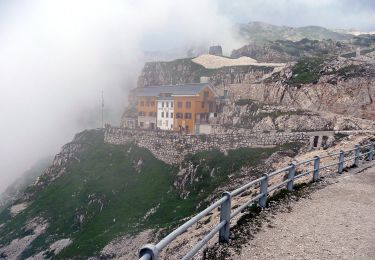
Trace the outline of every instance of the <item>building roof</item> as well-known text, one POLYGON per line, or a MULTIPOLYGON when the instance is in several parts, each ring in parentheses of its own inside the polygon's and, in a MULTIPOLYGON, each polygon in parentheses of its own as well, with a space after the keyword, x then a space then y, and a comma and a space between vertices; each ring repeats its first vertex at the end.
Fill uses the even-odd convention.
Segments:
POLYGON ((141 97, 148 97, 146 96, 152 97, 156 97, 163 93, 170 94, 172 95, 170 96, 194 96, 201 92, 205 87, 209 87, 209 83, 199 83, 193 84, 194 83, 190 84, 171 85, 155 86, 149 86, 141 88, 138 88, 135 90, 136 96, 141 97))
POLYGON ((158 97, 157 100, 160 101, 166 101, 173 100, 173 97, 158 97))

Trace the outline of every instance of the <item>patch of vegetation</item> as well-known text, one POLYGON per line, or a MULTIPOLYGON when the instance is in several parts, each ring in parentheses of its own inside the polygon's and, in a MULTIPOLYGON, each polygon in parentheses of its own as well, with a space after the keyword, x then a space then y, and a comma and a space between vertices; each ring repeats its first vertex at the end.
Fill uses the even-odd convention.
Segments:
POLYGON ((251 99, 240 99, 236 101, 235 104, 235 105, 240 106, 250 105, 251 106, 261 107, 258 102, 251 99))
POLYGON ((340 141, 348 136, 348 134, 344 133, 336 133, 335 132, 334 137, 336 141, 340 141))
POLYGON ((293 66, 292 70, 293 74, 292 78, 290 79, 288 83, 292 85, 302 84, 306 84, 315 83, 319 80, 320 74, 319 74, 322 67, 324 61, 323 58, 319 57, 315 57, 313 58, 305 58, 297 62, 297 64, 293 66))
POLYGON ((241 148, 234 150, 229 150, 227 155, 218 150, 206 151, 187 156, 185 160, 193 164, 197 169, 195 177, 197 181, 194 181, 189 187, 190 192, 189 196, 197 197, 199 201, 212 194, 213 190, 229 180, 229 175, 238 172, 240 168, 247 165, 256 166, 264 159, 268 158, 273 153, 279 149, 277 148, 241 148), (211 172, 214 168, 214 178, 211 177, 211 172))
POLYGON ((3 223, 4 223, 11 219, 10 208, 11 207, 6 207, 8 208, 3 208, 0 212, 0 224, 3 223))
POLYGON ((343 77, 347 78, 357 76, 359 76, 363 74, 364 71, 365 73, 365 69, 363 68, 359 65, 348 65, 350 66, 343 67, 336 71, 337 75, 343 77))

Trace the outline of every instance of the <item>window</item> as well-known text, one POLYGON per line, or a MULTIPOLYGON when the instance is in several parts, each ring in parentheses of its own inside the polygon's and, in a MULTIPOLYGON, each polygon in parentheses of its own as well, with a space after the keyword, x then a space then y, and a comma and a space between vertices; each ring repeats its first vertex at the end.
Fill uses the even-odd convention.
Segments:
POLYGON ((164 107, 164 103, 163 101, 161 106, 164 107))
POLYGON ((185 119, 191 119, 192 118, 192 114, 190 113, 185 113, 185 119))
POLYGON ((173 112, 171 112, 170 115, 171 118, 173 118, 173 112))
POLYGON ((206 100, 209 96, 209 92, 208 91, 204 91, 204 97, 206 100))
POLYGON ((168 109, 169 105, 169 102, 166 102, 166 106, 168 109))
POLYGON ((191 108, 191 102, 190 101, 186 101, 186 108, 191 108))
POLYGON ((149 116, 152 117, 153 116, 153 112, 149 112, 149 116))
POLYGON ((140 106, 144 106, 144 101, 141 101, 140 104, 140 106))
POLYGON ((164 112, 161 112, 161 117, 164 118, 164 112))
POLYGON ((139 111, 138 115, 141 116, 145 116, 145 112, 141 111, 139 111))
POLYGON ((181 113, 176 113, 176 118, 184 119, 183 118, 183 114, 181 113))
POLYGON ((182 102, 178 102, 178 108, 182 108, 182 102))
POLYGON ((169 116, 169 113, 167 111, 166 113, 166 118, 170 117, 169 116))
POLYGON ((173 102, 171 102, 171 108, 173 108, 173 102))
POLYGON ((140 127, 144 128, 142 127, 144 127, 144 123, 142 122, 139 123, 140 127))
POLYGON ((201 102, 201 108, 204 108, 205 107, 205 103, 203 102, 201 102))

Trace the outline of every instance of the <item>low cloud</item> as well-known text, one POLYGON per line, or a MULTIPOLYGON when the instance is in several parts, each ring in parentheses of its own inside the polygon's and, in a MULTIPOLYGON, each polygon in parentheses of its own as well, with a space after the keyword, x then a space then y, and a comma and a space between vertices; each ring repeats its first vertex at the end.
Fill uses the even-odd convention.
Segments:
POLYGON ((101 0, 22 0, 18 1, 1 1, 0 6, 0 85, 1 97, 0 108, 2 112, 1 124, 0 169, 0 191, 41 157, 58 152, 62 145, 72 139, 73 134, 86 128, 100 127, 100 115, 101 93, 104 89, 106 112, 106 121, 117 125, 126 103, 128 89, 135 87, 137 78, 145 60, 143 53, 148 50, 158 50, 162 46, 166 49, 183 49, 188 46, 208 46, 211 42, 220 43, 229 51, 237 45, 231 34, 232 23, 226 17, 219 15, 217 1, 183 1, 169 0, 159 1, 143 0, 139 1, 101 0))

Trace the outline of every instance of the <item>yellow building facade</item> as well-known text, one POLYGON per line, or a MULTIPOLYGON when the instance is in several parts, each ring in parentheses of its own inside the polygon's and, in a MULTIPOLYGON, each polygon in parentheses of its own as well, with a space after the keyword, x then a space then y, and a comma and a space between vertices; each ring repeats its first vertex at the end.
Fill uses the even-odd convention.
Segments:
POLYGON ((144 129, 158 129, 157 122, 162 122, 166 114, 164 113, 158 113, 158 102, 162 102, 165 103, 165 98, 168 97, 173 105, 173 109, 169 107, 168 117, 173 118, 173 124, 170 125, 170 129, 178 132, 189 133, 195 133, 198 125, 203 124, 208 124, 209 119, 216 111, 216 95, 208 83, 202 84, 190 84, 166 86, 159 86, 139 88, 136 95, 137 99, 138 123, 138 127, 144 129))

